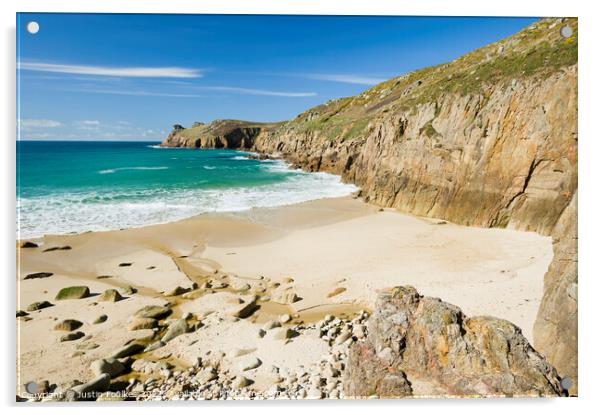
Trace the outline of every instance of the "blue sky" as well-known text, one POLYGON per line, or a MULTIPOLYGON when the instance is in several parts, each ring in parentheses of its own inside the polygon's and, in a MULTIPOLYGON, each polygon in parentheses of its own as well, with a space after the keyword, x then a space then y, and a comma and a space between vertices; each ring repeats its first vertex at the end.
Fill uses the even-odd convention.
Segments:
POLYGON ((361 17, 309 16, 41 14, 24 13, 17 16, 18 106, 20 138, 52 140, 135 140, 158 141, 165 137, 174 123, 189 125, 196 121, 208 122, 216 118, 230 118, 260 121, 288 120, 308 108, 333 98, 354 95, 381 81, 417 69, 451 60, 469 51, 512 34, 536 20, 531 18, 361 17), (29 21, 38 21, 41 30, 33 36, 25 30, 29 21))

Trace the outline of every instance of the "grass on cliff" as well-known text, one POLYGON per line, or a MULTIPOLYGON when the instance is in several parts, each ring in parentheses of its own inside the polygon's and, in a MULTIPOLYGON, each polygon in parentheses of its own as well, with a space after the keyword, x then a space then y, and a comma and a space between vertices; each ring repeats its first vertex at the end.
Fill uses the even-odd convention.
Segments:
MULTIPOLYGON (((507 86, 514 80, 541 79, 577 63, 578 37, 577 19, 571 18, 565 19, 545 18, 514 35, 478 49, 448 63, 422 69, 388 80, 355 96, 332 101, 309 110, 295 118, 290 125, 302 132, 310 132, 329 140, 344 140, 364 137, 371 122, 389 111, 414 112, 422 104, 435 103, 435 118, 440 110, 437 104, 442 98, 451 94, 464 95, 484 94, 489 86, 507 86), (573 35, 566 39, 560 35, 559 30, 566 24, 573 29, 573 35)), ((440 134, 432 127, 432 120, 421 129, 430 138, 440 134)))

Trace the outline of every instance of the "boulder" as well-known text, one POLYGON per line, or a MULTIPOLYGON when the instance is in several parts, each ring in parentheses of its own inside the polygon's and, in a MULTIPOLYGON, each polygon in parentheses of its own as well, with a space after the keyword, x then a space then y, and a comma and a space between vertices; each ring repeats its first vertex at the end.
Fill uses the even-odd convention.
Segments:
POLYGON ((107 289, 99 296, 98 301, 109 302, 116 302, 121 300, 125 297, 122 297, 120 293, 115 289, 107 289))
POLYGON ((367 340, 355 343, 350 347, 343 383, 346 397, 364 397, 374 395, 390 397, 399 397, 411 395, 411 388, 408 379, 427 383, 451 396, 561 396, 563 392, 557 372, 540 354, 535 351, 521 333, 519 328, 507 321, 491 317, 479 317, 467 318, 459 308, 435 298, 420 296, 413 287, 405 286, 391 289, 379 294, 374 312, 367 322, 367 340))
POLYGON ((130 343, 116 350, 112 353, 110 357, 117 359, 134 355, 139 353, 144 350, 144 345, 137 343, 130 343))
POLYGON ((110 385, 110 377, 107 373, 103 373, 94 379, 86 383, 74 386, 69 389, 65 394, 65 399, 69 401, 90 400, 95 398, 94 394, 103 392, 107 391, 110 385))
POLYGON ((112 378, 117 376, 124 372, 126 368, 124 364, 118 360, 114 358, 106 358, 104 359, 99 359, 94 361, 90 364, 90 368, 95 375, 96 376, 106 373, 112 378))
POLYGON ((67 319, 58 323, 54 326, 54 330, 67 331, 71 331, 75 330, 79 328, 83 325, 83 323, 77 320, 71 319, 67 319))
POLYGON ((79 299, 80 299, 90 296, 90 289, 86 286, 74 286, 70 287, 66 287, 60 290, 56 295, 55 300, 79 299))
POLYGON ((242 303, 234 306, 230 311, 230 315, 234 317, 241 318, 246 318, 252 315, 259 307, 257 303, 257 298, 253 296, 253 298, 242 303))
POLYGON ((147 318, 151 318, 159 320, 166 317, 172 313, 171 309, 167 307, 155 305, 150 305, 142 308, 136 311, 134 315, 136 317, 147 318))
POLYGON ((127 326, 128 330, 133 331, 138 330, 151 329, 155 328, 159 325, 158 324, 157 320, 150 318, 136 318, 127 326))
POLYGON ((43 301, 35 302, 30 304, 27 308, 27 311, 35 311, 43 309, 49 307, 53 306, 53 304, 45 300, 43 301))
POLYGON ((161 339, 164 343, 168 343, 171 340, 178 336, 191 331, 192 329, 188 324, 185 319, 179 319, 171 324, 168 328, 164 335, 161 339))

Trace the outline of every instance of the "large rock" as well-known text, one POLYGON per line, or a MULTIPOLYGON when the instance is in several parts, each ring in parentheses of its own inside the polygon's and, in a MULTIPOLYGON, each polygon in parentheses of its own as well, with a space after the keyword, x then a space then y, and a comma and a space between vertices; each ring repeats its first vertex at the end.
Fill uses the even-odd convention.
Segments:
POLYGON ((73 286, 71 287, 66 287, 61 289, 56 295, 55 300, 77 299, 81 299, 90 296, 90 289, 86 286, 73 286))
POLYGON ((167 316, 172 312, 170 308, 162 306, 154 305, 150 305, 142 308, 136 311, 134 315, 135 317, 146 318, 161 319, 167 316))
POLYGON ((179 319, 171 324, 161 339, 162 342, 167 343, 176 337, 189 332, 193 330, 188 324, 188 322, 184 319, 179 319))
POLYGON ((125 365, 118 360, 114 358, 107 358, 105 359, 99 359, 94 361, 90 364, 90 368, 95 375, 95 376, 99 376, 104 373, 107 373, 111 378, 115 377, 119 375, 125 371, 125 365))
POLYGON ((65 396, 66 400, 70 401, 91 400, 95 400, 99 393, 107 391, 110 385, 110 375, 104 373, 86 383, 75 386, 66 391, 65 396))
POLYGON ((107 302, 116 302, 122 300, 124 297, 115 289, 107 289, 99 296, 98 301, 107 302))
POLYGON ((420 296, 412 286, 394 288, 379 294, 374 312, 368 321, 368 340, 351 345, 344 381, 346 395, 352 397, 365 397, 383 392, 386 396, 408 396, 413 381, 431 384, 433 388, 455 396, 561 396, 564 392, 557 372, 541 355, 532 348, 518 327, 507 321, 491 317, 468 317, 457 307, 435 298, 420 296))

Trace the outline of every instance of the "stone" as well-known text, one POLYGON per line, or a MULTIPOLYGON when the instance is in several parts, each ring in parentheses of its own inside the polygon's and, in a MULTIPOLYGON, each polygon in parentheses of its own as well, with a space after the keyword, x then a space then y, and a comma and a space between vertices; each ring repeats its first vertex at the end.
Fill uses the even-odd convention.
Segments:
POLYGON ((85 343, 80 343, 76 345, 76 349, 81 350, 92 350, 97 348, 100 347, 98 344, 89 342, 83 342, 85 343))
POLYGON ((130 343, 116 350, 112 353, 110 357, 116 358, 121 358, 131 356, 139 353, 144 350, 144 345, 137 343, 130 343))
POLYGON ((107 373, 103 373, 89 382, 71 387, 66 393, 66 400, 70 401, 85 400, 91 399, 85 395, 89 394, 103 392, 107 391, 110 385, 110 377, 107 373))
POLYGON ((60 290, 56 295, 55 300, 79 299, 85 298, 90 295, 90 289, 86 286, 73 286, 69 287, 66 287, 60 290))
POLYGON ((30 241, 25 241, 20 244, 21 249, 22 248, 37 248, 38 246, 39 245, 35 243, 30 241))
POLYGON ((284 314, 279 317, 279 321, 283 324, 288 323, 293 318, 288 314, 284 314))
POLYGON ((99 324, 103 323, 107 321, 108 317, 106 314, 101 314, 103 315, 100 315, 93 320, 93 324, 99 324))
POLYGON ((118 360, 114 358, 106 358, 104 359, 99 359, 94 361, 90 364, 90 368, 95 376, 99 376, 104 373, 108 374, 112 378, 116 377, 125 371, 125 365, 118 360))
POLYGON ((83 323, 77 320, 71 319, 67 319, 58 323, 54 326, 54 330, 67 331, 71 331, 75 330, 79 328, 83 325, 83 323))
POLYGON ((162 347, 166 345, 166 343, 162 341, 158 341, 153 343, 152 343, 145 348, 144 351, 144 352, 148 352, 153 351, 162 347))
POLYGON ((231 386, 236 389, 240 389, 246 387, 252 383, 253 382, 249 379, 241 375, 239 375, 235 377, 235 378, 232 382, 231 386))
POLYGON ((83 332, 79 331, 75 332, 71 332, 60 337, 60 341, 63 342, 72 341, 80 339, 86 335, 83 332))
POLYGON ((16 316, 17 318, 19 317, 23 317, 28 315, 30 314, 23 310, 19 310, 16 312, 16 316))
POLYGON ((231 315, 238 318, 246 318, 252 315, 259 307, 257 304, 257 299, 253 297, 253 299, 246 301, 241 304, 235 306, 231 309, 230 314, 231 315))
POLYGON ((35 302, 30 304, 27 308, 27 311, 35 311, 39 310, 53 306, 53 304, 49 302, 44 300, 44 301, 35 302))
POLYGON ((294 291, 290 290, 284 290, 272 294, 272 300, 277 303, 284 304, 292 304, 296 302, 301 300, 301 299, 294 291))
POLYGON ((202 385, 203 385, 217 378, 217 374, 214 368, 210 367, 201 370, 195 377, 196 381, 202 385))
POLYGON ((158 327, 158 323, 157 320, 150 318, 135 318, 130 323, 127 328, 130 331, 143 330, 148 329, 152 329, 158 327))
POLYGON ((165 296, 177 296, 181 295, 190 291, 190 288, 186 288, 179 286, 177 286, 177 287, 164 293, 165 296))
POLYGON ((24 280, 35 279, 47 278, 53 275, 55 275, 51 272, 36 272, 38 273, 33 273, 29 274, 24 277, 24 280))
POLYGON ((150 305, 142 308, 136 311, 134 315, 136 317, 147 318, 151 318, 159 320, 166 317, 171 314, 172 310, 168 307, 154 305, 150 305))
POLYGON ((239 363, 239 367, 241 371, 246 371, 254 369, 258 367, 262 364, 261 360, 256 357, 250 357, 245 359, 239 363))
POLYGON ((72 249, 71 246, 54 246, 43 250, 43 252, 51 252, 59 250, 70 250, 72 249))
POLYGON ((98 301, 107 302, 116 302, 121 300, 125 298, 115 289, 107 289, 99 296, 98 301))
POLYGON ((275 328, 281 327, 281 323, 278 321, 267 321, 262 327, 263 330, 266 331, 266 332, 275 328))
POLYGON ((323 393, 319 388, 315 387, 311 387, 307 392, 307 399, 322 399, 323 397, 323 393))
POLYGON ((287 340, 295 336, 297 332, 293 330, 285 327, 286 328, 279 328, 275 329, 270 332, 270 337, 274 340, 287 340))
POLYGON ((192 329, 188 324, 185 319, 179 319, 170 325, 164 335, 161 339, 164 343, 168 343, 171 340, 178 336, 191 331, 192 329))
POLYGON ((381 397, 402 397, 412 395, 412 389, 404 373, 409 372, 415 376, 414 381, 425 382, 438 390, 444 390, 447 396, 561 396, 563 392, 557 372, 543 357, 536 352, 522 335, 520 329, 509 322, 491 317, 479 317, 467 318, 459 308, 435 298, 420 296, 413 287, 405 286, 383 291, 378 295, 374 312, 367 322, 368 340, 352 344, 343 378, 344 391, 347 397, 367 397, 373 395, 381 397))
POLYGON ((127 286, 120 292, 124 295, 131 296, 137 293, 138 290, 134 287, 130 285, 127 286))

